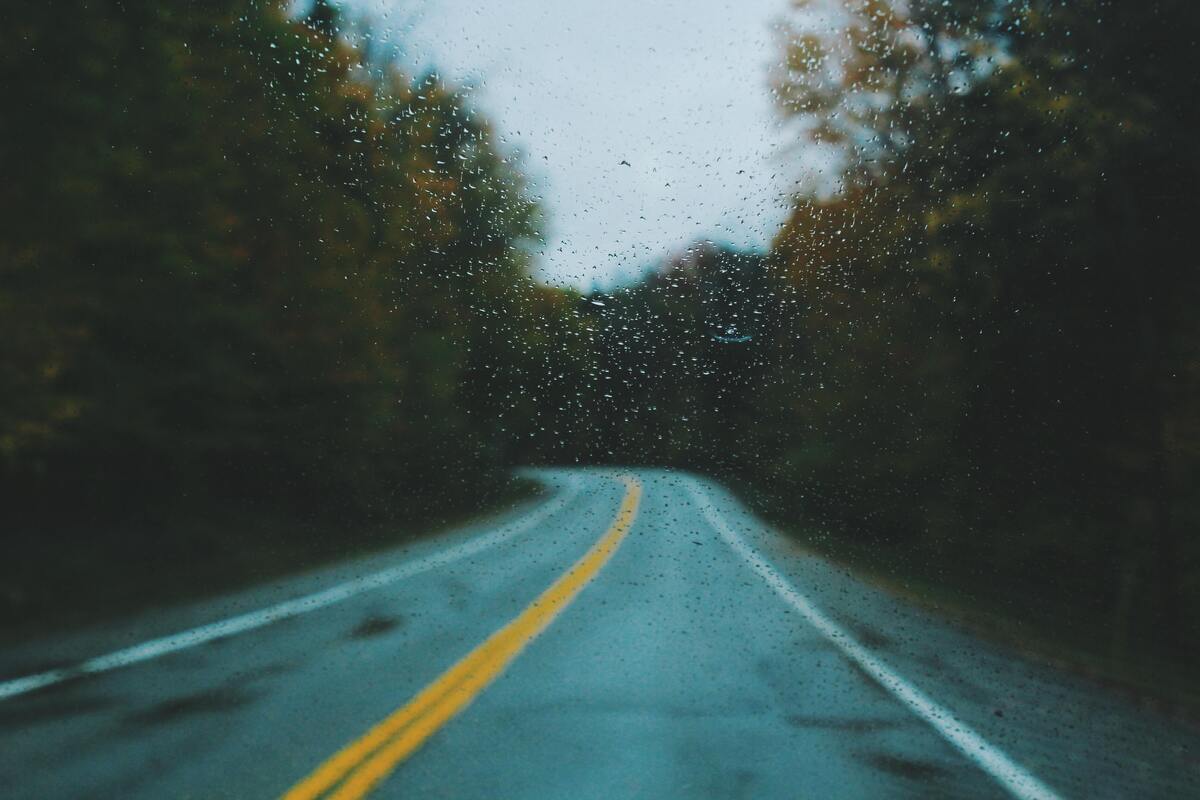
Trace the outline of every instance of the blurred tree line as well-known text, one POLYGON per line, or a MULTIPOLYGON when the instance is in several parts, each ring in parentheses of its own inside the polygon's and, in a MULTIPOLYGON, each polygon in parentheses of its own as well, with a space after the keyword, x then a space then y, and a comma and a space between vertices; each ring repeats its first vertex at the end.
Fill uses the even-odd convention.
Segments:
POLYGON ((89 0, 65 13, 51 4, 23 2, 12 8, 0 37, 0 71, 8 110, 0 119, 0 143, 8 165, 0 190, 0 454, 8 514, 113 519, 147 508, 228 503, 379 517, 478 497, 508 461, 502 421, 530 378, 560 354, 552 330, 525 336, 574 300, 531 282, 526 263, 539 235, 540 214, 523 183, 518 163, 463 95, 433 74, 413 78, 375 54, 370 29, 321 0, 307 10, 285 2, 160 3, 149 0, 89 0))
POLYGON ((799 143, 826 149, 833 177, 796 195, 790 217, 766 257, 702 244, 703 257, 665 264, 641 286, 619 292, 591 316, 608 319, 599 338, 604 420, 590 453, 615 460, 652 460, 711 469, 744 481, 775 515, 833 533, 833 548, 856 548, 897 574, 957 587, 1034 626, 1086 643, 1100 660, 1186 671, 1198 665, 1200 605, 1200 277, 1188 230, 1194 218, 1200 73, 1191 63, 1200 8, 1187 2, 922 2, 797 0, 784 32, 773 92, 799 143), (723 271, 737 272, 761 313, 741 343, 714 337, 701 318, 723 271))
POLYGON ((773 91, 798 143, 826 150, 829 180, 805 187, 768 253, 702 241, 630 287, 585 297, 532 282, 527 263, 539 240, 540 212, 523 183, 519 163, 463 95, 436 75, 406 76, 377 51, 369 26, 320 1, 300 11, 287 2, 90 0, 67 13, 21 1, 0 34, 0 75, 8 97, 0 137, 9 165, 0 188, 0 456, 7 520, 53 529, 60 519, 117 521, 150 508, 263 507, 349 519, 391 519, 434 507, 470 506, 516 462, 658 462, 712 471, 751 487, 767 510, 894 564, 896 572, 959 586, 1038 626, 1076 632, 1109 659, 1196 664, 1199 613, 1200 281, 1188 244, 1200 74, 1190 63, 1200 8, 1185 2, 799 0, 785 27, 773 91))

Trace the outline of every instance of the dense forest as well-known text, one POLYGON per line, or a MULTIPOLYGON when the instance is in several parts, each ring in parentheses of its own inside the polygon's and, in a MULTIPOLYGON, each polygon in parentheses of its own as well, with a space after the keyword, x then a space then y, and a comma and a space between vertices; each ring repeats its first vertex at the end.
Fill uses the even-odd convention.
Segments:
POLYGON ((527 463, 657 463, 710 472, 742 488, 774 521, 832 552, 872 553, 894 573, 959 588, 1039 630, 1076 630, 1099 660, 1183 676, 1200 662, 1200 497, 1200 276, 1185 245, 1200 157, 1194 145, 1200 76, 1189 62, 1200 17, 1194 4, 1082 2, 844 2, 837 28, 814 30, 803 22, 820 0, 799 1, 782 31, 770 88, 795 142, 830 152, 830 180, 797 191, 787 223, 764 252, 704 240, 650 268, 640 283, 583 296, 530 278, 544 215, 522 178, 522 166, 464 91, 433 74, 408 75, 375 50, 368 21, 346 18, 323 0, 300 12, 291 3, 226 0, 205 3, 84 2, 67 14, 23 1, 0 36, 7 113, 0 120, 7 179, 0 188, 0 457, 8 527, 36 552, 2 575, 5 620, 37 612, 28 577, 72 542, 127 534, 131 520, 155 532, 141 545, 161 547, 179 517, 215 507, 353 525, 442 514, 503 490, 510 467, 527 463))
POLYGON ((0 460, 5 490, 5 528, 16 532, 14 554, 3 571, 3 618, 16 624, 49 609, 69 586, 99 605, 96 583, 136 584, 180 561, 200 564, 257 536, 273 540, 261 561, 286 561, 286 550, 334 537, 320 523, 414 522, 504 492, 516 417, 536 414, 531 386, 560 354, 558 329, 574 299, 533 283, 527 269, 541 220, 514 160, 465 94, 432 74, 408 76, 373 51, 369 28, 321 1, 300 15, 289 3, 126 1, 84 3, 67 14, 47 4, 21 3, 1 35, 0 70, 11 112, 0 118, 0 144, 8 165, 0 196, 0 460))
POLYGON ((71 497, 83 505, 113 506, 164 494, 338 506, 341 511, 389 513, 423 493, 443 491, 505 463, 498 410, 510 408, 514 382, 551 356, 549 337, 527 336, 567 300, 534 286, 526 276, 527 244, 538 236, 538 211, 487 122, 473 114, 464 97, 432 75, 408 77, 341 35, 335 11, 323 2, 305 19, 290 19, 274 4, 89 3, 65 16, 36 3, 15 14, 1 58, 10 103, 21 110, 0 122, 9 168, 3 191, 3 434, 0 444, 7 481, 31 497, 71 497))
MULTIPOLYGON (((663 266, 645 285, 622 292, 595 316, 607 316, 598 344, 614 408, 637 410, 600 416, 604 432, 592 456, 668 462, 739 479, 765 512, 834 555, 867 554, 865 562, 903 579, 952 588, 1000 614, 1089 650, 1098 661, 1159 677, 1168 666, 1184 677, 1200 663, 1200 271, 1185 244, 1195 206, 1189 188, 1200 174, 1195 97, 1200 73, 1189 67, 1200 11, 1190 3, 841 3, 844 27, 816 32, 787 26, 772 87, 796 137, 831 148, 840 158, 834 187, 818 186, 796 195, 791 216, 767 255, 699 242, 695 253, 663 266), (703 333, 721 286, 738 285, 751 314, 741 343, 703 333)), ((735 327, 747 322, 747 308, 716 301, 735 327)))

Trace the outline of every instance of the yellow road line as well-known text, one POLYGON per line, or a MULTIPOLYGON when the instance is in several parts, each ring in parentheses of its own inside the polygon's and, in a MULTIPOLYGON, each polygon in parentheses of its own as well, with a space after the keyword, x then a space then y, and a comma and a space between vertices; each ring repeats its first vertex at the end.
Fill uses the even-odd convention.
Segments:
POLYGON ((376 725, 362 737, 341 750, 285 794, 282 800, 313 800, 325 794, 330 800, 357 800, 365 796, 433 734, 484 690, 517 656, 531 640, 540 634, 606 564, 631 529, 641 499, 641 483, 630 475, 620 477, 627 490, 613 524, 599 540, 524 611, 436 679, 403 706, 376 725))

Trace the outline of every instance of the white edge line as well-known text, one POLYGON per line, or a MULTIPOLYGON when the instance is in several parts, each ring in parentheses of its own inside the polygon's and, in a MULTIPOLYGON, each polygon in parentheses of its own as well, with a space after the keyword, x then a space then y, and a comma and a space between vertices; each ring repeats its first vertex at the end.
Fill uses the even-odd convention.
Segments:
POLYGON ((857 641, 843 628, 826 616, 749 545, 726 522, 700 490, 697 482, 689 481, 689 491, 705 517, 727 543, 769 587, 839 649, 843 655, 866 672, 879 684, 915 714, 930 724, 938 733, 967 758, 997 781, 1015 797, 1025 800, 1063 800, 1061 796, 941 705, 927 696, 857 641))
POLYGON ((144 642, 83 661, 75 665, 54 669, 0 682, 0 701, 21 695, 77 677, 105 672, 145 661, 219 639, 263 627, 269 624, 327 607, 354 596, 468 557, 507 541, 565 507, 578 494, 579 480, 572 476, 567 488, 557 497, 509 525, 436 553, 264 608, 144 642))

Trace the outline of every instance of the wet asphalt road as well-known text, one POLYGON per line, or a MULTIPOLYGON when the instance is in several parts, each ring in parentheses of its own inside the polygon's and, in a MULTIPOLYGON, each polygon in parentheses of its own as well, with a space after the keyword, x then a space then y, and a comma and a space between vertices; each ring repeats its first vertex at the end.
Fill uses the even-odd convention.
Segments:
MULTIPOLYGON (((714 484, 667 472, 581 470, 537 472, 552 490, 546 498, 494 520, 406 547, 203 603, 148 613, 135 620, 10 649, 1 656, 0 745, 0 798, 269 798, 282 796, 349 745, 350 777, 393 747, 400 755, 370 785, 370 797, 515 798, 1200 797, 1200 731, 1137 706, 1116 694, 973 638, 789 545, 714 484), (232 618, 244 621, 150 650, 129 647, 232 618), (362 740, 373 725, 409 708, 416 719, 378 741, 362 740), (472 654, 465 682, 440 695, 438 679, 472 654), (492 635, 541 613, 540 636, 492 635), (41 689, 10 681, 32 674, 47 676, 41 689), (71 666, 91 662, 94 674, 73 677, 71 666), (122 658, 87 661, 123 649, 122 658), (407 734, 416 746, 396 745, 407 734)), ((346 776, 318 796, 356 796, 346 776)))

